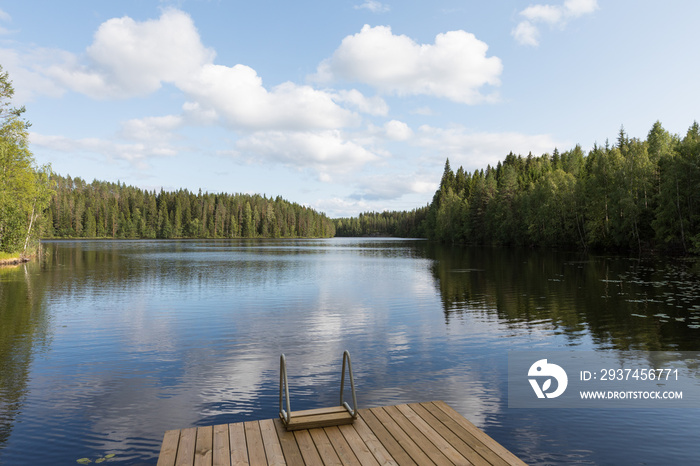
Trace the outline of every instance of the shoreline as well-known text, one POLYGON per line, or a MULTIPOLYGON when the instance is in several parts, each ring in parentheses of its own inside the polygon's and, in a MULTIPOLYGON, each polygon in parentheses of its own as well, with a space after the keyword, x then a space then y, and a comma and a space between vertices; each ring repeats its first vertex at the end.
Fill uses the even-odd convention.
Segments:
POLYGON ((11 258, 5 259, 0 259, 0 266, 17 265, 28 262, 31 260, 31 256, 20 256, 18 257, 11 258))

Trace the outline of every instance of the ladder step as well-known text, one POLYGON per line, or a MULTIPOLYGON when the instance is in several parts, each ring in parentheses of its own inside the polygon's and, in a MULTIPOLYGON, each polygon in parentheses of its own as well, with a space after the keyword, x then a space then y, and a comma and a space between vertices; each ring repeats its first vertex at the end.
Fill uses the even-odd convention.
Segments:
POLYGON ((353 423, 354 420, 351 414, 342 406, 315 409, 300 411, 292 411, 289 422, 286 426, 287 430, 295 430, 334 426, 353 423))

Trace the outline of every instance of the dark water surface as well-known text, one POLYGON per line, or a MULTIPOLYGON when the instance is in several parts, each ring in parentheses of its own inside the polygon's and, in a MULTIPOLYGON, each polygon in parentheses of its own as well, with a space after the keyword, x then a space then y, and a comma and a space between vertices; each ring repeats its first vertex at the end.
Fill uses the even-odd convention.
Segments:
POLYGON ((548 252, 444 247, 420 241, 375 239, 334 239, 326 240, 154 241, 74 241, 44 243, 44 259, 21 266, 0 269, 0 465, 75 465, 80 458, 98 459, 113 454, 104 464, 155 464, 165 429, 277 417, 280 353, 287 355, 293 410, 337 404, 342 351, 348 349, 352 356, 360 407, 442 399, 530 464, 698 464, 700 456, 700 410, 584 409, 511 409, 507 400, 507 353, 514 350, 700 351, 700 270, 695 262, 647 260, 548 252))

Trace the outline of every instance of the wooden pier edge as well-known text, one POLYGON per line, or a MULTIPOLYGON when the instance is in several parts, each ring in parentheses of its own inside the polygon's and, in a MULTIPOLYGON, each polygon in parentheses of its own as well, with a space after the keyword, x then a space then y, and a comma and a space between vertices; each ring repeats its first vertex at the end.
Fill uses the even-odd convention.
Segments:
POLYGON ((171 430, 165 432, 157 466, 181 466, 296 465, 405 465, 441 464, 450 465, 524 465, 525 463, 443 401, 428 402, 360 409, 357 419, 351 424, 287 431, 280 419, 272 419, 171 430))

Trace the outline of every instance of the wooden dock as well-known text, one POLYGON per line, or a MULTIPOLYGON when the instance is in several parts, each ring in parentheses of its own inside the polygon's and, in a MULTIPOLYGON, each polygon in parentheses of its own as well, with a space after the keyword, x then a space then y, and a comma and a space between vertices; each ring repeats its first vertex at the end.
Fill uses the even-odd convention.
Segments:
POLYGON ((359 415, 353 424, 287 431, 279 419, 272 419, 166 431, 157 466, 223 465, 227 466, 250 465, 495 465, 525 465, 522 461, 444 402, 434 402, 407 404, 358 410, 359 415))

